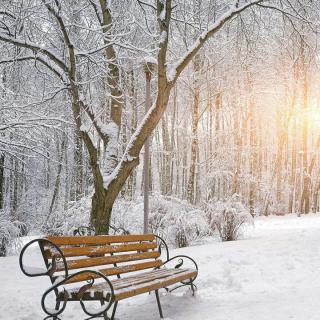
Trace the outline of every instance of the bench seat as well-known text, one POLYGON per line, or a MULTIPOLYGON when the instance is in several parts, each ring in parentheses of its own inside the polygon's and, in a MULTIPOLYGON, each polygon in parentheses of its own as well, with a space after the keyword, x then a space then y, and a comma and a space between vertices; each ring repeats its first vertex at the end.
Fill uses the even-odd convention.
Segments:
MULTIPOLYGON (((116 302, 126 298, 167 287, 178 282, 185 281, 196 277, 198 271, 191 269, 158 269, 119 279, 111 280, 114 290, 114 298, 116 302)), ((100 283, 93 286, 84 293, 81 300, 104 300, 109 301, 110 297, 110 291, 107 283, 100 283)), ((68 290, 68 300, 75 301, 79 300, 78 293, 81 287, 77 287, 68 290)), ((61 291, 58 299, 63 300, 65 295, 61 291)))

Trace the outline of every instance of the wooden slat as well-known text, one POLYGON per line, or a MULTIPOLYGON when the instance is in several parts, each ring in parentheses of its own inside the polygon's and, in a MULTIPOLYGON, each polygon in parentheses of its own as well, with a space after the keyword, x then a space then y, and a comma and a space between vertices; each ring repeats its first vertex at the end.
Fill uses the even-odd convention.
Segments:
MULTIPOLYGON (((162 265, 162 261, 160 260, 153 260, 155 261, 151 261, 139 263, 116 267, 100 269, 101 270, 98 271, 107 276, 112 276, 114 275, 128 273, 147 269, 160 267, 162 265)), ((84 273, 80 275, 73 278, 69 281, 65 283, 72 283, 86 281, 89 277, 94 278, 99 278, 99 276, 95 274, 88 273, 86 274, 84 273)))
MULTIPOLYGON (((133 276, 125 278, 114 280, 112 282, 113 287, 115 291, 115 294, 117 294, 117 291, 127 288, 130 290, 134 287, 141 286, 154 280, 162 281, 165 278, 178 274, 185 273, 186 270, 180 269, 158 269, 153 271, 145 272, 136 276, 133 276)), ((101 297, 103 292, 106 296, 109 292, 110 295, 109 285, 104 282, 93 286, 86 293, 87 296, 93 297, 97 297, 97 296, 101 297)), ((79 288, 75 288, 69 292, 75 294, 79 291, 79 288)))
POLYGON ((51 237, 47 237, 48 240, 51 241, 57 245, 90 245, 118 243, 134 242, 145 241, 154 241, 156 237, 152 234, 145 234, 141 235, 125 235, 113 236, 109 235, 101 236, 67 236, 51 237))
POLYGON ((144 283, 124 288, 116 291, 115 296, 115 300, 117 301, 134 296, 140 294, 152 291, 169 286, 176 283, 195 277, 197 274, 197 270, 185 270, 178 274, 171 275, 162 279, 157 279, 144 283))
MULTIPOLYGON (((118 279, 112 281, 112 283, 114 287, 114 289, 118 290, 129 287, 136 286, 136 285, 152 281, 156 279, 160 280, 167 277, 172 275, 176 275, 180 273, 185 272, 185 269, 170 269, 162 268, 164 269, 159 269, 147 272, 134 276, 118 279)), ((100 286, 104 284, 102 284, 96 286, 98 290, 100 286)))
MULTIPOLYGON (((160 257, 160 253, 157 251, 151 251, 153 252, 136 253, 117 255, 111 256, 95 257, 85 258, 87 259, 69 260, 67 262, 68 270, 78 269, 83 268, 98 266, 108 264, 120 263, 125 262, 140 260, 149 259, 154 259, 160 257)), ((56 271, 63 271, 64 267, 63 263, 58 263, 57 266, 56 271)))
POLYGON ((170 270, 176 270, 178 269, 173 269, 161 268, 163 269, 159 269, 151 270, 143 272, 133 275, 126 277, 124 277, 117 279, 112 280, 112 282, 114 286, 119 286, 123 284, 121 283, 125 283, 134 281, 147 277, 151 275, 158 274, 167 273, 169 269, 170 270))
MULTIPOLYGON (((112 282, 115 292, 115 300, 117 301, 140 294, 166 287, 179 282, 193 278, 197 275, 197 271, 189 269, 160 269, 152 271, 140 275, 121 279, 113 280, 112 282)), ((83 299, 88 300, 99 300, 110 294, 108 285, 104 283, 95 285, 84 294, 83 299)), ((78 299, 76 297, 79 288, 72 288, 69 292, 74 299, 78 299)))
MULTIPOLYGON (((61 248, 62 253, 65 257, 69 257, 97 255, 112 253, 126 252, 133 251, 142 251, 140 252, 146 251, 149 249, 153 249, 157 248, 157 242, 145 242, 143 243, 139 243, 123 244, 115 245, 93 246, 77 247, 61 248)), ((57 255, 58 252, 52 248, 45 250, 45 257, 48 259, 52 258, 53 255, 57 255)))

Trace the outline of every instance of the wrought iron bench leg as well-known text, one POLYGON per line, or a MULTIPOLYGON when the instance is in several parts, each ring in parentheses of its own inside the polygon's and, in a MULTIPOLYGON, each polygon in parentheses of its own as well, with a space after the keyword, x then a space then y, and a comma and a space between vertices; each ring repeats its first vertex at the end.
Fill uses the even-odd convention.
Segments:
MULTIPOLYGON (((114 302, 114 304, 111 317, 110 319, 108 316, 106 311, 103 315, 103 316, 105 320, 114 320, 115 315, 118 303, 118 301, 114 302)), ((104 305, 105 304, 103 300, 100 301, 101 305, 104 305)))
POLYGON ((165 318, 163 316, 162 309, 160 301, 159 293, 158 290, 155 290, 156 297, 159 311, 160 317, 161 319, 165 318))
MULTIPOLYGON (((60 301, 58 300, 56 300, 55 310, 59 310, 60 305, 60 301)), ((55 316, 51 319, 55 320, 59 320, 58 316, 55 316)))
MULTIPOLYGON (((108 316, 107 317, 107 313, 106 311, 103 315, 104 320, 110 320, 108 316)), ((104 304, 105 304, 103 300, 100 301, 102 307, 104 304)))
POLYGON ((192 292, 192 296, 194 296, 197 289, 197 286, 193 283, 192 279, 190 279, 191 283, 190 285, 191 287, 192 292))
POLYGON ((118 301, 116 301, 115 303, 114 301, 114 305, 111 317, 111 320, 114 320, 115 318, 114 319, 116 311, 118 303, 118 301))

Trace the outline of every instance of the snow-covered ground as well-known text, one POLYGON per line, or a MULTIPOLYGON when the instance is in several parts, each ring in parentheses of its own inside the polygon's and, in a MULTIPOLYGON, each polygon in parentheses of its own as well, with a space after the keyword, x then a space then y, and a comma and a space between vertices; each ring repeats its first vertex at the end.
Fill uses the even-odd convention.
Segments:
MULTIPOLYGON (((223 243, 214 241, 198 246, 177 250, 173 253, 186 254, 191 256, 199 263, 199 276, 196 282, 198 289, 196 296, 192 297, 190 291, 182 289, 166 295, 164 291, 161 300, 165 317, 177 320, 203 320, 207 319, 222 320, 283 320, 287 319, 308 320, 320 320, 319 302, 320 294, 320 214, 300 217, 291 216, 279 217, 257 218, 254 227, 243 240, 223 243)), ((19 268, 17 256, 0 258, 0 319, 9 320, 41 320, 45 316, 41 310, 40 301, 43 290, 48 286, 48 278, 29 278, 23 275, 19 268)), ((159 319, 155 296, 146 294, 120 302, 116 317, 123 320, 159 319)), ((61 318, 67 320, 86 319, 77 302, 70 302, 61 318)))

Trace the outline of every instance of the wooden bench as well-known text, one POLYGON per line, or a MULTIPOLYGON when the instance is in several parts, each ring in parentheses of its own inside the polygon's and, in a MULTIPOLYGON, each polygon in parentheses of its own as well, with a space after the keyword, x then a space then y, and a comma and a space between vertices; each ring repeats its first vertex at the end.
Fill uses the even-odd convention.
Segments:
POLYGON ((114 319, 118 301, 147 292, 155 291, 160 317, 163 317, 158 290, 163 288, 170 291, 182 286, 190 286, 193 295, 196 287, 194 283, 198 273, 198 268, 196 262, 188 256, 180 255, 170 258, 168 248, 163 239, 152 234, 145 235, 97 236, 67 236, 49 237, 33 240, 23 247, 19 258, 20 268, 24 274, 31 277, 49 275, 52 284, 44 293, 41 300, 42 310, 51 318, 56 319, 64 310, 68 301, 79 301, 83 310, 90 318, 101 317, 108 319, 114 319), (38 243, 47 269, 41 270, 24 266, 23 258, 26 251, 33 243, 38 243), (54 293, 56 303, 54 307, 48 308, 45 303, 48 295, 54 293), (86 301, 95 301, 100 301, 99 309, 89 309, 86 301), (110 318, 106 315, 112 305, 113 307, 110 318), (185 264, 192 264, 192 267, 185 268, 185 264), (176 285, 169 290, 170 285, 176 285), (165 258, 161 259, 162 254, 165 258))

